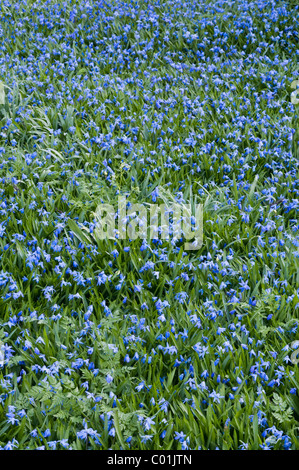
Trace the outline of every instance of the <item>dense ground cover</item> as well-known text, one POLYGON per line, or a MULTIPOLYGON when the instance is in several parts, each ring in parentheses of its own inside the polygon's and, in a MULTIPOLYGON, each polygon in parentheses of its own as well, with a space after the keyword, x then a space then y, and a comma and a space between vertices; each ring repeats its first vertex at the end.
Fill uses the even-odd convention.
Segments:
POLYGON ((299 365, 291 361, 292 345, 298 337, 299 303, 299 251, 298 222, 299 198, 298 107, 290 101, 291 83, 298 78, 298 5, 291 1, 206 1, 198 0, 108 1, 3 1, 0 8, 0 78, 6 86, 6 102, 0 106, 0 339, 4 343, 5 361, 0 370, 0 446, 5 449, 109 449, 298 449, 299 400, 298 395, 299 365), (101 202, 115 203, 119 195, 127 195, 129 202, 190 202, 190 191, 204 207, 204 243, 198 251, 184 251, 183 240, 99 240, 95 235, 95 211, 101 202))

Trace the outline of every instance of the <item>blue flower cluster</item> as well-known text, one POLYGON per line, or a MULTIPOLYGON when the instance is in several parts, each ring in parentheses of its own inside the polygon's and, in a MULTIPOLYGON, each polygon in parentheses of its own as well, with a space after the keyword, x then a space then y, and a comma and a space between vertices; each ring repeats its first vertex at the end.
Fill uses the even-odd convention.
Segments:
POLYGON ((4 359, 0 366, 0 448, 8 449, 298 449, 299 375, 292 344, 299 336, 299 150, 298 106, 290 100, 292 82, 299 78, 298 57, 299 6, 288 0, 150 0, 138 1, 66 0, 2 0, 0 8, 0 77, 5 89, 5 103, 0 105, 0 344, 4 359), (119 195, 128 195, 128 203, 190 203, 190 193, 203 207, 203 246, 198 250, 185 252, 183 239, 97 239, 95 211, 100 203, 117 203, 119 195))

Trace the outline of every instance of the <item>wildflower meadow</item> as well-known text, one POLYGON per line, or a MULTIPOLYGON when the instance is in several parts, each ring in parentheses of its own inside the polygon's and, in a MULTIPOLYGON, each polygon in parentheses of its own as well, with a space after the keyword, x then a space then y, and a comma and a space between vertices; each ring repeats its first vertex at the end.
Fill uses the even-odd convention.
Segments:
POLYGON ((6 450, 258 450, 299 450, 299 125, 299 1, 292 0, 0 0, 0 448, 6 450))

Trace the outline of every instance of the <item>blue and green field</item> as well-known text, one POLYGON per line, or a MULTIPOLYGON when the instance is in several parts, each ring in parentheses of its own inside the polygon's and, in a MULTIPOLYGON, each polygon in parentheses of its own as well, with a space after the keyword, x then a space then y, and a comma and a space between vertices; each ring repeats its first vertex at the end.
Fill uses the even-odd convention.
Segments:
POLYGON ((298 221, 299 201, 299 3, 295 0, 62 0, 1 0, 0 11, 0 443, 1 449, 174 450, 299 449, 299 225, 298 221), (185 238, 98 238, 97 208, 104 203, 116 206, 120 195, 130 204, 203 204, 203 244, 196 250, 185 250, 185 238))

